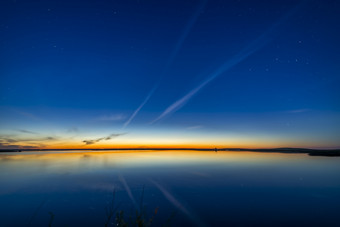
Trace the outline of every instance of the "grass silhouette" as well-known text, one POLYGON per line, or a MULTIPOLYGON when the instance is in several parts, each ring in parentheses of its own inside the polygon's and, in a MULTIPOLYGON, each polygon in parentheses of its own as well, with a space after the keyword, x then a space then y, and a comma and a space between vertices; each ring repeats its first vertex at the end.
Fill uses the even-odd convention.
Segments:
MULTIPOLYGON (((140 199, 139 209, 136 209, 134 217, 130 216, 131 217, 126 218, 125 213, 123 210, 118 211, 119 204, 116 207, 115 203, 116 197, 116 193, 114 189, 113 194, 113 195, 112 199, 109 204, 106 208, 106 216, 107 218, 105 223, 105 227, 111 226, 124 227, 148 227, 152 226, 152 224, 158 212, 159 208, 157 206, 154 210, 150 217, 148 216, 146 207, 144 204, 144 191, 145 193, 144 186, 143 187, 140 199), (115 213, 115 218, 113 221, 113 217, 115 213)), ((171 226, 171 222, 174 218, 176 213, 174 211, 163 225, 164 226, 171 226)))
MULTIPOLYGON (((131 216, 126 217, 124 210, 119 210, 120 204, 115 204, 117 203, 116 198, 116 190, 114 189, 112 193, 112 198, 108 204, 105 208, 106 217, 104 225, 106 227, 114 226, 117 227, 148 227, 152 226, 152 224, 160 208, 156 207, 150 216, 148 215, 147 208, 144 204, 144 185, 141 194, 139 207, 135 211, 135 216, 129 215, 131 216)), ((169 217, 162 226, 166 227, 170 227, 172 222, 176 215, 175 211, 169 215, 169 217)), ((52 227, 55 216, 53 212, 49 212, 50 217, 48 225, 50 227, 52 227)))

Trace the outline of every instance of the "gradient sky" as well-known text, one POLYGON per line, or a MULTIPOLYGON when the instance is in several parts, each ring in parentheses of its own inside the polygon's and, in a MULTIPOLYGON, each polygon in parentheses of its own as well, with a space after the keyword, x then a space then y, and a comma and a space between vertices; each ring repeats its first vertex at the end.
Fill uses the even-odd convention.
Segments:
POLYGON ((188 0, 184 1, 132 0, 81 1, 75 0, 56 1, 2 0, 0 6, 0 148, 85 148, 136 147, 287 147, 340 148, 340 43, 340 2, 316 0, 248 1, 188 0))

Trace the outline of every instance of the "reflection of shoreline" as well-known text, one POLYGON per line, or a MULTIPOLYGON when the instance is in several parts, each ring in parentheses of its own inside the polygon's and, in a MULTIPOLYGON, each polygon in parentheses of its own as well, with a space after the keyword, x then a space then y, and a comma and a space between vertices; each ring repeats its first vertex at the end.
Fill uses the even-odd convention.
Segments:
POLYGON ((340 156, 340 149, 317 149, 295 148, 280 148, 258 149, 234 148, 223 148, 219 149, 215 148, 211 149, 189 148, 112 148, 110 149, 0 149, 0 152, 10 152, 33 151, 111 151, 168 151, 212 151, 216 152, 221 151, 227 151, 250 152, 265 152, 272 153, 303 154, 307 154, 313 156, 340 156))

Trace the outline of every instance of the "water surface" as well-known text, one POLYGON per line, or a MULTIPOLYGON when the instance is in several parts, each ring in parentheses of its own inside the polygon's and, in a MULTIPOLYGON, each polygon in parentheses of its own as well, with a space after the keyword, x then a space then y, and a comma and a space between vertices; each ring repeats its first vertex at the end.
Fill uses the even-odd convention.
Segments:
POLYGON ((340 226, 338 212, 340 208, 340 157, 314 157, 303 154, 292 154, 241 152, 181 151, 99 151, 70 152, 51 151, 49 152, 36 152, 4 153, 0 154, 0 226, 47 226, 50 220, 50 212, 54 214, 53 226, 82 226, 86 225, 103 226, 106 220, 105 209, 109 206, 115 190, 115 202, 119 210, 123 210, 126 216, 133 215, 140 208, 142 191, 144 187, 143 205, 150 218, 158 207, 153 226, 163 225, 171 215, 176 214, 171 221, 172 226, 322 226, 340 226))

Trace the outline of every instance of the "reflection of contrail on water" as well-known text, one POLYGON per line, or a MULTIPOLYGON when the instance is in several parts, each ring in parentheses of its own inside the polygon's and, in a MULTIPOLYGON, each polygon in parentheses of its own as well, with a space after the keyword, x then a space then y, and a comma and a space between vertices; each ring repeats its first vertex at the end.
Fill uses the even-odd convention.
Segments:
POLYGON ((288 19, 301 5, 300 4, 292 9, 268 29, 259 37, 244 48, 237 54, 227 61, 222 65, 197 87, 193 89, 188 93, 184 96, 168 107, 161 115, 151 122, 152 124, 160 120, 170 114, 176 111, 186 104, 191 98, 210 82, 223 73, 230 69, 250 56, 260 49, 268 43, 270 39, 268 37, 277 27, 288 19))
POLYGON ((193 214, 193 212, 191 212, 186 208, 172 195, 162 186, 153 180, 150 179, 150 182, 154 184, 162 193, 168 201, 183 213, 188 217, 198 226, 206 226, 198 217, 197 215, 193 214))
POLYGON ((207 2, 207 0, 202 0, 204 1, 201 1, 194 13, 186 25, 182 33, 177 42, 175 47, 171 53, 164 67, 156 84, 141 104, 134 112, 128 120, 124 123, 123 128, 127 127, 131 121, 135 118, 138 113, 148 101, 150 99, 154 92, 158 87, 164 75, 167 71, 173 62, 184 42, 196 21, 207 2))
POLYGON ((136 210, 138 210, 138 206, 136 201, 133 196, 129 186, 128 185, 124 177, 120 174, 119 175, 119 179, 123 185, 128 194, 128 195, 132 202, 136 210))

